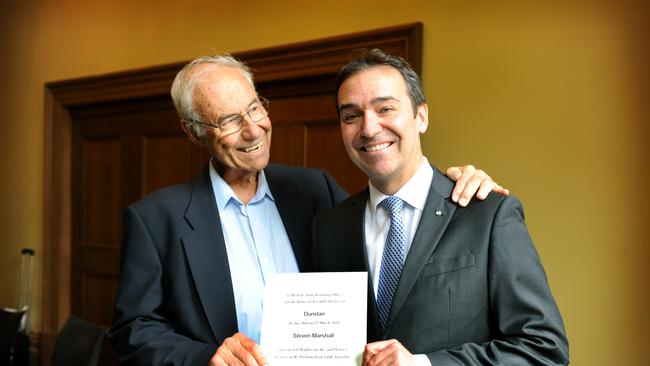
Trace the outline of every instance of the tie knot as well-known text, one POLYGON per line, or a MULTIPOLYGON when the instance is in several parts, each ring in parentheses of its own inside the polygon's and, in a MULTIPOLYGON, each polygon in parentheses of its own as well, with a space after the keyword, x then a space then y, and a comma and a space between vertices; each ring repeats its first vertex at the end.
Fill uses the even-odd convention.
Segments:
POLYGON ((396 216, 401 215, 401 211, 403 207, 404 203, 405 202, 401 199, 397 197, 393 196, 387 196, 381 203, 381 205, 389 210, 391 219, 396 216))

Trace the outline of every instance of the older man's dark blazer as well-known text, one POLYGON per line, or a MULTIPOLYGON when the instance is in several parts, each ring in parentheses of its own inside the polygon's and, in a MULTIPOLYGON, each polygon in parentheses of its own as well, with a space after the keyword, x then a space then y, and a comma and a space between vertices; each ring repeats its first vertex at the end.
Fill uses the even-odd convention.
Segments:
MULTIPOLYGON (((453 183, 436 169, 423 212, 397 287, 385 333, 381 334, 372 284, 369 279, 368 342, 395 338, 414 354, 427 354, 433 365, 552 365, 568 363, 568 345, 559 311, 549 289, 545 274, 524 222, 523 210, 517 198, 492 194, 484 201, 473 201, 467 208, 458 208, 450 199, 453 183)), ((364 214, 369 192, 365 190, 317 216, 313 228, 314 264, 318 271, 368 271, 364 235, 364 214)))
MULTIPOLYGON (((169 187, 155 192, 126 208, 124 216, 124 229, 119 286, 115 307, 113 326, 109 333, 109 337, 124 364, 143 365, 206 365, 224 339, 238 331, 233 291, 229 267, 236 264, 228 261, 219 215, 207 167, 194 181, 169 187)), ((270 164, 265 170, 267 180, 290 241, 300 269, 305 270, 311 268, 311 224, 316 213, 343 200, 347 195, 328 174, 320 170, 290 167, 270 164)))

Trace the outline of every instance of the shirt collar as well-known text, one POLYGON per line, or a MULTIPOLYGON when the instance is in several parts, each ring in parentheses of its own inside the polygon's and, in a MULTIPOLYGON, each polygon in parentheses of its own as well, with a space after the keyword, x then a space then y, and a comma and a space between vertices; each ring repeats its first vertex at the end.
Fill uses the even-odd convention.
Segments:
MULTIPOLYGON (((219 210, 223 210, 230 202, 240 205, 244 205, 228 184, 219 174, 214 167, 211 158, 209 165, 209 171, 214 194, 217 204, 219 210)), ((267 197, 272 201, 275 201, 271 192, 263 170, 258 173, 258 181, 256 193, 249 203, 250 204, 256 203, 267 197)))
MULTIPOLYGON (((433 170, 425 156, 423 156, 422 163, 415 175, 410 179, 396 192, 394 196, 398 197, 415 209, 422 211, 426 201, 433 177, 433 170)), ((375 215, 377 206, 388 196, 380 192, 369 180, 369 206, 371 215, 375 215)))

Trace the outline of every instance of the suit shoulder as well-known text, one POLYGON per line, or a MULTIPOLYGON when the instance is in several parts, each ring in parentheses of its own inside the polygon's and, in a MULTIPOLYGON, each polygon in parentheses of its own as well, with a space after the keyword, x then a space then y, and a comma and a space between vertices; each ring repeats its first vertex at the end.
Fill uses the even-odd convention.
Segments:
POLYGON ((327 173, 321 169, 304 167, 299 167, 277 164, 269 164, 265 170, 266 174, 271 176, 274 180, 283 181, 289 183, 304 180, 322 180, 327 173))
POLYGON ((147 194, 137 201, 129 206, 141 212, 147 212, 153 210, 160 211, 160 210, 164 211, 184 209, 188 202, 192 191, 192 182, 186 182, 177 184, 162 188, 147 194))
MULTIPOLYGON (((513 195, 508 195, 508 196, 493 192, 491 192, 486 198, 485 200, 478 202, 483 202, 487 205, 495 207, 510 206, 517 206, 522 207, 521 201, 520 201, 517 196, 513 195)), ((474 200, 478 201, 475 197, 474 200)))
MULTIPOLYGON (((449 199, 456 183, 434 166, 432 166, 434 172, 430 194, 435 191, 443 198, 449 199)), ((505 196, 491 191, 484 200, 479 200, 474 196, 471 200, 467 208, 479 206, 483 208, 493 207, 495 208, 501 205, 508 196, 505 196)), ((511 195, 510 200, 514 199, 517 203, 519 201, 511 195)), ((462 208, 459 205, 458 208, 462 208)))
POLYGON ((349 212, 356 209, 365 209, 368 194, 367 189, 349 197, 332 207, 323 210, 317 215, 316 220, 320 222, 341 219, 349 212))
POLYGON ((329 174, 321 169, 301 167, 296 167, 274 164, 269 164, 265 170, 267 180, 273 193, 280 192, 289 193, 296 198, 326 199, 332 202, 339 202, 348 195, 329 174))
POLYGON ((518 216, 524 217, 523 207, 520 201, 516 196, 512 195, 507 196, 492 192, 483 200, 479 200, 475 197, 470 201, 469 205, 465 208, 458 206, 456 210, 456 214, 465 217, 491 217, 493 218, 497 216, 514 212, 518 212, 518 216))

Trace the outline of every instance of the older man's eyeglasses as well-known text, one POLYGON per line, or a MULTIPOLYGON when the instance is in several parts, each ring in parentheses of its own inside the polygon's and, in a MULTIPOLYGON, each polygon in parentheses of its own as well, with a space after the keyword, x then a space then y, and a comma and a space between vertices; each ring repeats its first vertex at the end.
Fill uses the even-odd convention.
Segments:
POLYGON ((243 128, 245 118, 248 117, 251 121, 256 123, 262 121, 269 113, 270 102, 262 97, 258 97, 258 99, 250 105, 245 114, 234 114, 225 116, 220 118, 215 122, 207 123, 191 119, 187 120, 188 122, 197 124, 209 129, 219 129, 222 135, 227 135, 235 133, 239 131, 243 128))

